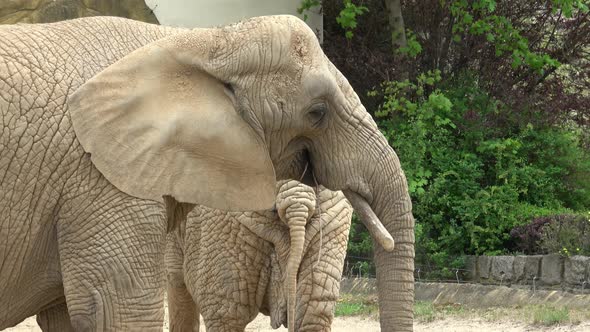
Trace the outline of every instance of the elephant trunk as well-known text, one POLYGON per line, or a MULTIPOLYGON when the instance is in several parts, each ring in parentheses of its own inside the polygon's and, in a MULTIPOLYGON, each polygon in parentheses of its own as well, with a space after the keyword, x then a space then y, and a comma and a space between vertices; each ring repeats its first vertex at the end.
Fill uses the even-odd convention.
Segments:
POLYGON ((372 197, 366 199, 360 195, 345 190, 345 194, 371 233, 374 241, 375 261, 376 266, 381 328, 382 331, 413 331, 414 275, 414 221, 412 213, 412 206, 407 187, 406 179, 396 155, 390 147, 381 145, 385 151, 378 160, 373 161, 382 166, 371 178, 369 185, 372 197), (392 237, 391 241, 388 237, 390 233, 392 237))
POLYGON ((288 331, 295 332, 295 315, 296 305, 297 277, 303 254, 305 239, 305 226, 315 211, 316 203, 316 193, 312 188, 294 180, 282 182, 279 187, 279 191, 276 204, 279 216, 284 223, 289 227, 290 237, 290 249, 286 267, 285 286, 287 295, 288 325, 288 331))
POLYGON ((287 263, 286 274, 286 278, 288 317, 288 330, 291 332, 295 331, 295 318, 296 302, 297 280, 297 275, 302 258, 305 239, 305 227, 307 220, 306 215, 308 211, 304 206, 299 206, 303 208, 295 207, 288 209, 287 214, 297 215, 294 217, 288 217, 289 221, 290 239, 290 249, 287 263))
POLYGON ((324 141, 316 140, 310 149, 311 161, 314 173, 322 184, 333 190, 342 190, 370 232, 374 242, 381 327, 381 331, 411 331, 413 327, 413 309, 414 287, 413 273, 414 265, 414 223, 406 179, 397 156, 375 123, 346 79, 330 62, 327 63, 338 85, 342 96, 338 106, 346 111, 347 117, 337 118, 337 132, 324 141))

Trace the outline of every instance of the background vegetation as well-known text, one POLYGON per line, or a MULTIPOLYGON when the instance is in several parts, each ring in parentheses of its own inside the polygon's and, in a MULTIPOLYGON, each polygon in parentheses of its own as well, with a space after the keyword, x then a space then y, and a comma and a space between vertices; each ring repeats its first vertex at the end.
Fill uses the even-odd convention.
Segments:
MULTIPOLYGON (((418 1, 356 0, 304 1, 300 11, 321 5, 324 15, 324 49, 329 57, 349 80, 399 156, 407 176, 416 220, 417 266, 460 267, 463 254, 487 254, 560 252, 565 255, 590 252, 587 234, 590 230, 590 45, 590 21, 587 0, 523 0, 505 1, 483 0, 424 0, 418 1)), ((370 237, 355 218, 348 254, 348 267, 370 272, 372 251, 370 237)))

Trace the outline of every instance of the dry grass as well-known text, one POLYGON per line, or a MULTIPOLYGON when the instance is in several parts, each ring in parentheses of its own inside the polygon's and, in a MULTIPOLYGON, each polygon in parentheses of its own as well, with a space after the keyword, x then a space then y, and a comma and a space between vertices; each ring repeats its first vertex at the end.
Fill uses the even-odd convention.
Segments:
POLYGON ((590 308, 585 310, 579 309, 570 309, 566 307, 561 307, 546 305, 530 305, 519 307, 493 308, 479 309, 467 308, 458 304, 438 305, 434 305, 430 302, 417 302, 415 306, 415 316, 417 321, 428 322, 438 319, 442 319, 451 317, 462 319, 480 319, 490 322, 510 321, 521 322, 526 324, 548 326, 559 324, 578 324, 584 321, 590 321, 590 308))
MULTIPOLYGON (((426 323, 449 318, 469 320, 475 319, 490 322, 501 322, 510 321, 539 326, 563 325, 565 324, 572 325, 590 321, 590 309, 572 309, 564 307, 545 305, 530 305, 519 307, 494 308, 478 309, 468 308, 459 304, 434 304, 430 302, 419 301, 415 303, 414 310, 416 321, 426 323)), ((337 304, 335 313, 336 317, 347 316, 367 316, 378 319, 378 306, 376 297, 353 296, 349 294, 343 294, 337 304)))

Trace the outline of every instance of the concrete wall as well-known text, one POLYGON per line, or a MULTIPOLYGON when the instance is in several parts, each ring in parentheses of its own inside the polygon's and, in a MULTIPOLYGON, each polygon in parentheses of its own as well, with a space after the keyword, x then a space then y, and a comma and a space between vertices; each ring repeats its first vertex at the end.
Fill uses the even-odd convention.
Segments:
MULTIPOLYGON (((247 18, 257 16, 284 14, 289 14, 303 17, 297 13, 297 8, 301 5, 301 0, 190 0, 146 0, 146 4, 151 8, 161 24, 165 25, 186 27, 190 28, 195 27, 208 27, 222 25, 235 22, 247 18)), ((309 12, 307 22, 322 41, 323 23, 323 18, 318 9, 314 9, 314 12, 309 12)))
POLYGON ((523 285, 531 285, 539 288, 550 289, 577 290, 586 292, 590 290, 590 257, 581 256, 563 257, 559 255, 539 255, 535 256, 469 256, 467 260, 468 281, 484 284, 523 285))
MULTIPOLYGON (((458 303, 475 308, 538 305, 566 306, 570 308, 587 309, 590 303, 590 294, 573 294, 569 292, 558 290, 536 290, 494 285, 484 285, 464 283, 441 283, 415 282, 415 301, 431 301, 435 304, 445 305, 452 303, 458 303)), ((376 278, 348 278, 341 281, 340 294, 351 294, 355 296, 377 296, 376 278)))
MULTIPOLYGON (((302 0, 0 0, 0 24, 29 23, 47 23, 82 17, 103 15, 124 17, 151 23, 189 28, 219 26, 256 16, 288 14, 304 17, 296 12, 302 0)), ((322 42, 323 36, 323 16, 318 8, 306 13, 308 17, 306 21, 322 42)))
POLYGON ((145 4, 144 0, 0 0, 0 24, 29 23, 48 23, 88 16, 97 16, 101 15, 112 16, 117 16, 129 18, 150 23, 158 23, 158 21, 152 12, 145 4))
POLYGON ((558 290, 535 290, 493 285, 465 284, 441 283, 416 283, 415 292, 415 299, 418 301, 431 301, 435 304, 439 304, 443 305, 451 303, 459 303, 470 308, 505 307, 510 306, 541 305, 550 305, 560 307, 587 309, 590 302, 590 294, 573 294, 569 292, 558 290))

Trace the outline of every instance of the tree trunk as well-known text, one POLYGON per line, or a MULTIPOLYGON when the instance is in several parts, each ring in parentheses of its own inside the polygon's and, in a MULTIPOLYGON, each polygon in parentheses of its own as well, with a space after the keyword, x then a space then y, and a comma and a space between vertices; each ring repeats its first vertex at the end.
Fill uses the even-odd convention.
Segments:
MULTIPOLYGON (((399 53, 400 48, 403 48, 407 46, 407 42, 404 22, 402 14, 401 4, 401 0, 385 0, 385 4, 387 9, 389 21, 389 26, 392 33, 392 47, 394 55, 401 57, 402 61, 405 57, 406 58, 405 54, 399 53)), ((406 69, 400 72, 400 79, 403 80, 409 79, 409 73, 406 69)), ((407 68, 407 66, 402 66, 402 68, 407 68)))
POLYGON ((405 27, 403 19, 400 0, 385 0, 385 4, 388 12, 389 24, 390 28, 392 32, 392 46, 395 51, 402 47, 406 47, 407 43, 405 31, 405 27))

